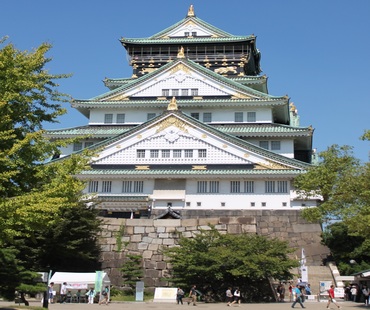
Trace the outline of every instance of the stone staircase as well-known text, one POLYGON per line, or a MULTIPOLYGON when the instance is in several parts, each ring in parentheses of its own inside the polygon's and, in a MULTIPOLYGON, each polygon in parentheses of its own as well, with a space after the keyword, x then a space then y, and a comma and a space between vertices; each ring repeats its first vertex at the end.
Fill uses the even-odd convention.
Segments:
POLYGON ((327 266, 308 266, 308 281, 310 284, 312 292, 313 295, 317 295, 319 293, 320 289, 320 281, 332 281, 333 284, 335 284, 335 280, 329 267, 327 266))

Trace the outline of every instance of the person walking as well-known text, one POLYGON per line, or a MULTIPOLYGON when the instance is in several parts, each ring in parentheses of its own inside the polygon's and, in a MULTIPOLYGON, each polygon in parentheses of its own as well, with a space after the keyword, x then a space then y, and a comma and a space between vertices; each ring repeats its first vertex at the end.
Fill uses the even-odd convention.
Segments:
POLYGON ((87 294, 88 300, 88 304, 93 304, 94 302, 94 300, 96 293, 94 289, 95 288, 90 288, 90 289, 87 294))
POLYGON ((299 287, 299 285, 297 285, 293 290, 292 288, 292 293, 294 293, 295 297, 295 299, 291 307, 294 308, 295 304, 298 303, 300 304, 302 308, 305 308, 302 302, 302 293, 299 287))
MULTIPOLYGON (((190 290, 189 295, 189 296, 191 299, 191 301, 193 303, 193 307, 194 306, 198 305, 196 304, 197 296, 196 285, 193 285, 190 290)), ((188 306, 190 303, 190 302, 188 302, 188 306)))
POLYGON ((63 282, 62 286, 61 284, 60 295, 60 303, 63 304, 61 303, 66 303, 67 287, 67 283, 65 282, 63 282))
POLYGON ((330 304, 330 303, 334 303, 337 307, 339 309, 341 308, 337 303, 335 299, 334 290, 334 285, 331 285, 329 290, 328 291, 329 297, 328 295, 328 300, 327 307, 325 308, 329 308, 330 304))
POLYGON ((179 304, 183 305, 183 303, 184 291, 179 287, 178 286, 177 293, 177 297, 176 295, 177 304, 179 304))
POLYGON ((237 287, 236 290, 234 292, 234 299, 233 301, 230 305, 237 303, 238 303, 238 307, 239 306, 241 302, 240 295, 240 291, 237 287))
POLYGON ((99 305, 103 303, 106 303, 104 304, 108 305, 109 299, 109 286, 105 286, 104 290, 102 292, 102 296, 103 298, 99 301, 99 305))
POLYGON ((231 302, 232 304, 233 299, 233 295, 231 289, 231 287, 229 287, 226 291, 226 298, 227 306, 230 306, 231 302))
POLYGON ((364 300, 365 306, 368 306, 369 304, 369 297, 370 293, 369 295, 370 291, 369 288, 365 285, 363 285, 362 292, 362 293, 364 296, 364 300))

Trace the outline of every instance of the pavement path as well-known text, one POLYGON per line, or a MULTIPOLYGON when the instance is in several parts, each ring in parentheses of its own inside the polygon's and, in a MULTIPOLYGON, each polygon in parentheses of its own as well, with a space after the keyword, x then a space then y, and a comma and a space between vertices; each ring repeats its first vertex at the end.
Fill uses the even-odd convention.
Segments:
MULTIPOLYGON (((95 304, 79 304, 75 303, 59 304, 50 304, 48 309, 53 310, 88 310, 92 309, 127 310, 172 310, 190 309, 195 308, 190 304, 178 305, 175 303, 140 302, 139 302, 111 302, 108 306, 95 304)), ((198 303, 196 309, 200 309, 204 310, 208 309, 217 310, 223 310, 233 308, 243 310, 284 310, 291 309, 291 302, 284 302, 282 303, 253 304, 249 303, 240 304, 240 307, 227 307, 225 303, 198 303)), ((363 303, 344 302, 340 302, 341 309, 346 310, 353 310, 370 309, 369 307, 365 307, 363 303)), ((307 309, 312 310, 326 310, 326 302, 305 302, 304 304, 307 309)), ((16 309, 14 302, 8 302, 0 301, 0 310, 11 309, 16 309)), ((42 306, 40 302, 31 301, 29 306, 42 306)), ((330 309, 337 309, 336 305, 331 305, 330 309)), ((294 309, 301 309, 298 303, 294 309)))

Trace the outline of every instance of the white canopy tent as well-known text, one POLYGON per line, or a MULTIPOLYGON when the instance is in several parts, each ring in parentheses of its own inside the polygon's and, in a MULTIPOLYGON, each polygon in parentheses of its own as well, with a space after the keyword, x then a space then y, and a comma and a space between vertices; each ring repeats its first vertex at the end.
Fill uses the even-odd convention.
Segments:
POLYGON ((110 286, 111 282, 107 274, 104 272, 99 271, 99 272, 84 273, 70 272, 55 272, 51 278, 50 277, 49 283, 54 282, 55 285, 60 285, 66 282, 68 289, 86 289, 91 287, 95 287, 95 291, 99 292, 106 286, 110 286))

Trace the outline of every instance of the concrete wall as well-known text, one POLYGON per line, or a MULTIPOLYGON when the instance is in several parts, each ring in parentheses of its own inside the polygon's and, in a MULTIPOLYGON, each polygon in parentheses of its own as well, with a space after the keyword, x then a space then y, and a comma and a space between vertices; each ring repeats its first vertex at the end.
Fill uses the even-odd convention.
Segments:
POLYGON ((212 224, 220 231, 235 234, 247 232, 288 240, 291 247, 296 248, 296 256, 300 258, 301 248, 305 249, 307 265, 321 265, 322 261, 330 251, 320 244, 320 238, 321 228, 319 224, 306 223, 300 216, 300 212, 296 210, 287 211, 283 210, 230 211, 212 211, 190 211, 182 213, 183 219, 104 219, 103 231, 101 237, 103 270, 109 274, 113 285, 122 285, 122 277, 119 270, 123 263, 124 254, 123 250, 125 242, 127 245, 126 250, 137 254, 141 254, 143 258, 145 288, 150 288, 168 285, 162 278, 166 276, 170 266, 163 258, 159 251, 162 247, 174 246, 177 242, 177 232, 189 238, 201 228, 208 229, 208 224, 212 224))

